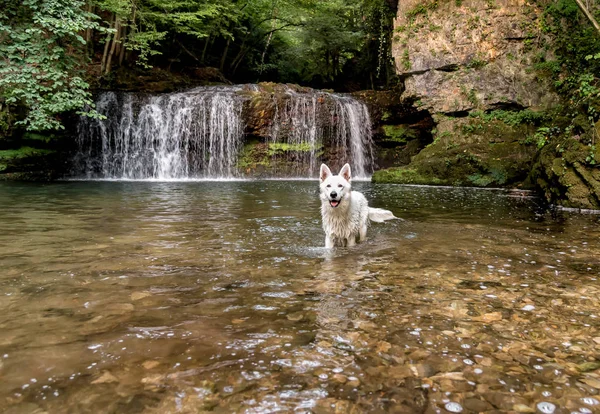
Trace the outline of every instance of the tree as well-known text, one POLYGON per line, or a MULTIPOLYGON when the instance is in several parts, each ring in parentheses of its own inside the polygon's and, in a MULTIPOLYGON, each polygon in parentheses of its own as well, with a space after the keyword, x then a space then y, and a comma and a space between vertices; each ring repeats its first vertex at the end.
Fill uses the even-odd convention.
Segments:
POLYGON ((87 64, 84 51, 85 40, 80 34, 89 29, 102 30, 97 17, 83 9, 84 3, 80 0, 8 0, 0 14, 0 97, 13 108, 18 105, 26 108, 26 115, 15 123, 23 125, 29 130, 63 129, 58 115, 68 111, 77 110, 90 115, 94 115, 93 111, 82 111, 86 105, 92 105, 91 96, 88 90, 89 84, 85 81, 82 68, 87 64))

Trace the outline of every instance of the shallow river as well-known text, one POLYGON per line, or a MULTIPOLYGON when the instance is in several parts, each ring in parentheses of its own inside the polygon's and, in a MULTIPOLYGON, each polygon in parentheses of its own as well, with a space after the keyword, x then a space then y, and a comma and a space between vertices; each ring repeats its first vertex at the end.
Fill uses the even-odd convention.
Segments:
POLYGON ((393 412, 406 413, 481 412, 600 413, 600 216, 543 210, 527 193, 482 190, 414 187, 357 183, 353 186, 366 194, 372 206, 387 208, 406 220, 371 225, 368 241, 353 248, 325 251, 316 182, 301 181, 160 183, 128 182, 70 182, 45 185, 0 183, 0 412, 15 413, 193 412, 244 413, 298 412, 331 413, 393 412))

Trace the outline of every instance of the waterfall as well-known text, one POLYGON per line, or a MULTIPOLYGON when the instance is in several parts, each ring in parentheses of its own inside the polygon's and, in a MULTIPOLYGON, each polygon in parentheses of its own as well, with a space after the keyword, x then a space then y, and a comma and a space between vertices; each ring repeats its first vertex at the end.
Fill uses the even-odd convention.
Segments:
POLYGON ((288 87, 285 92, 288 99, 282 99, 284 105, 280 108, 277 104, 270 136, 271 144, 283 143, 288 145, 290 149, 298 151, 290 151, 282 156, 296 166, 292 171, 298 176, 314 176, 319 166, 319 153, 323 151, 323 146, 327 147, 331 159, 340 164, 347 162, 351 164, 354 178, 367 178, 372 171, 373 158, 372 144, 371 122, 367 106, 351 97, 324 92, 300 93, 288 87))
POLYGON ((78 140, 79 150, 75 156, 75 165, 79 173, 91 178, 142 179, 171 179, 198 177, 222 178, 234 176, 238 151, 243 139, 242 101, 232 88, 196 88, 187 92, 154 96, 141 96, 133 94, 101 93, 96 103, 96 110, 107 118, 103 120, 84 118, 80 119, 78 140))
POLYGON ((335 165, 350 162, 355 178, 367 178, 372 171, 373 158, 370 117, 366 105, 348 96, 301 88, 297 90, 281 85, 275 93, 263 90, 259 84, 238 86, 200 87, 183 92, 157 95, 109 92, 100 93, 96 101, 96 109, 103 119, 81 117, 78 126, 77 150, 73 158, 73 176, 80 178, 135 179, 233 178, 245 176, 237 164, 247 136, 262 137, 273 166, 267 174, 271 176, 316 177, 321 160, 327 160, 335 165), (251 101, 258 99, 266 110, 253 111, 251 101), (253 130, 250 126, 253 122, 265 127, 259 131, 253 130))

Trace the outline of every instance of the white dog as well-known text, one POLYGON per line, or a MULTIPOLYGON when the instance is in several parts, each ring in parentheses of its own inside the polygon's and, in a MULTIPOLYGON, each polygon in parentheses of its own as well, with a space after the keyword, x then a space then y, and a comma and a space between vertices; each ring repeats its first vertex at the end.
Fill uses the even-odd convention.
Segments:
POLYGON ((320 186, 321 210, 323 226, 326 235, 324 247, 329 248, 336 246, 346 246, 350 247, 355 245, 357 235, 362 242, 366 238, 368 221, 380 222, 396 218, 391 211, 375 208, 369 208, 367 199, 361 192, 351 191, 351 173, 349 164, 345 164, 340 171, 339 175, 334 175, 326 165, 322 164, 320 170, 320 186))

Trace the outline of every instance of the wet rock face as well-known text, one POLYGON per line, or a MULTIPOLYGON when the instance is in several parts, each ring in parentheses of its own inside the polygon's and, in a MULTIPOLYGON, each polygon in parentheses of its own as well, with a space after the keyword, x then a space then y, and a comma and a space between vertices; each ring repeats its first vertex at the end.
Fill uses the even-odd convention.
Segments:
POLYGON ((434 120, 430 112, 415 105, 415 98, 404 96, 404 88, 401 86, 395 89, 384 91, 362 91, 351 94, 357 99, 365 103, 369 110, 373 128, 374 156, 375 170, 410 164, 412 158, 434 140, 431 132, 435 125, 434 120))
POLYGON ((531 179, 537 186, 548 201, 565 207, 583 209, 600 209, 600 168, 590 163, 590 159, 599 159, 600 152, 574 139, 570 139, 559 148, 552 146, 545 147, 541 152, 538 160, 531 174, 531 179))
POLYGON ((534 107, 545 108, 557 102, 557 97, 549 91, 547 86, 537 80, 531 70, 533 53, 529 51, 531 43, 542 36, 535 22, 541 11, 522 0, 499 0, 493 1, 473 0, 436 2, 415 0, 399 1, 397 18, 394 23, 396 35, 392 53, 395 59, 397 73, 405 78, 406 94, 420 99, 423 106, 433 112, 452 113, 476 108, 488 110, 509 106, 516 108, 534 107))

